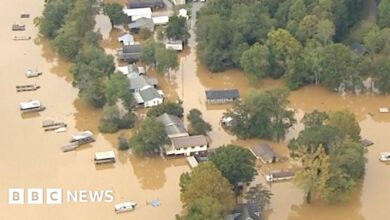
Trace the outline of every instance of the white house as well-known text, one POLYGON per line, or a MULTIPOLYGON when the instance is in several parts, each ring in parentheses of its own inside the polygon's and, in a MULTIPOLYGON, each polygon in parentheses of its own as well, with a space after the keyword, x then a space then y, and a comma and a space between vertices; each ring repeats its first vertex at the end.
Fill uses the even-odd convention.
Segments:
POLYGON ((206 137, 203 135, 197 135, 195 136, 187 136, 171 138, 171 145, 166 145, 165 147, 165 151, 166 155, 184 155, 188 156, 201 153, 202 152, 206 152, 208 147, 208 143, 206 137))
POLYGON ((138 105, 142 106, 147 108, 150 107, 156 106, 163 103, 164 99, 164 95, 162 91, 156 89, 151 86, 147 86, 143 88, 138 92, 133 93, 135 99, 138 105))
POLYGON ((133 35, 129 34, 125 34, 123 35, 119 37, 118 36, 118 41, 122 43, 124 45, 133 45, 135 43, 133 35))
POLYGON ((131 18, 131 21, 135 21, 140 18, 147 18, 151 19, 152 17, 152 12, 151 8, 131 8, 133 9, 124 8, 123 11, 127 16, 131 18))
POLYGON ((164 25, 168 23, 169 21, 169 16, 155 16, 157 17, 152 17, 152 18, 154 25, 164 25))

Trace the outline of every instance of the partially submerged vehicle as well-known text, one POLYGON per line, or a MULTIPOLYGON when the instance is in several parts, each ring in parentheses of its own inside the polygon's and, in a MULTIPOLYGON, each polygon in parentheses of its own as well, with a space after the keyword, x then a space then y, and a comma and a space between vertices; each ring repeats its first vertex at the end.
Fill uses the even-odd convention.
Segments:
POLYGON ((132 201, 128 202, 126 202, 115 205, 115 211, 116 213, 120 213, 134 210, 136 208, 137 204, 136 202, 132 201))
POLYGON ((12 31, 24 31, 25 29, 25 24, 13 24, 12 27, 12 31))
POLYGON ((41 104, 39 100, 29 100, 31 101, 21 102, 20 105, 20 109, 22 112, 23 113, 32 112, 36 112, 45 110, 46 107, 45 107, 41 104))

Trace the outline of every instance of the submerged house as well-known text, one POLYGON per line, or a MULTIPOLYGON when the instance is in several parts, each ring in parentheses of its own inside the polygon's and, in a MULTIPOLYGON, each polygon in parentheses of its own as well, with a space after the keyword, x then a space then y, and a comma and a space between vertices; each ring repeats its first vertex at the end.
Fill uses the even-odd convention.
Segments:
POLYGON ((205 91, 207 102, 207 103, 212 104, 224 103, 231 102, 235 101, 240 99, 239 91, 236 89, 227 89, 223 90, 207 90, 205 91))
POLYGON ((131 33, 137 33, 142 29, 149 29, 152 33, 154 30, 154 23, 152 19, 153 18, 150 18, 142 17, 133 22, 128 24, 128 27, 131 33))
POLYGON ((142 8, 150 8, 154 10, 157 9, 162 9, 166 7, 164 0, 130 0, 129 2, 128 0, 128 5, 127 5, 129 9, 142 8))
POLYGON ((180 118, 174 115, 170 115, 170 114, 165 113, 156 118, 159 121, 164 124, 166 133, 167 133, 168 138, 173 138, 178 137, 189 136, 189 135, 183 123, 180 119, 180 118))
POLYGON ((140 57, 141 47, 142 49, 141 45, 137 44, 133 44, 135 45, 124 45, 122 48, 117 51, 117 54, 118 60, 127 62, 132 63, 133 63, 139 60, 140 57))
POLYGON ((259 159, 264 163, 271 163, 279 161, 279 157, 277 153, 267 144, 258 144, 260 145, 255 145, 250 147, 250 150, 254 156, 258 159, 259 159))
POLYGON ((194 136, 186 136, 171 138, 170 140, 172 145, 166 146, 165 151, 166 155, 183 155, 188 156, 207 152, 208 146, 208 142, 205 136, 203 135, 198 135, 194 136))
POLYGON ((123 13, 127 15, 129 19, 129 20, 133 22, 141 18, 147 18, 151 19, 152 17, 152 13, 151 8, 147 7, 143 8, 132 8, 128 9, 126 8, 123 9, 123 13))
POLYGON ((160 90, 158 90, 151 86, 146 86, 138 91, 138 92, 133 93, 135 99, 138 106, 147 107, 145 108, 156 106, 163 103, 164 99, 164 95, 162 91, 160 90))
POLYGON ((150 87, 157 88, 158 83, 157 79, 142 75, 140 76, 128 76, 130 87, 131 88, 129 88, 131 92, 139 92, 144 88, 150 87))
POLYGON ((201 154, 207 152, 208 148, 208 143, 207 139, 204 135, 200 135, 190 136, 189 135, 182 121, 176 116, 165 113, 155 119, 159 120, 165 127, 165 131, 171 143, 164 146, 166 155, 184 155, 188 156, 201 154))

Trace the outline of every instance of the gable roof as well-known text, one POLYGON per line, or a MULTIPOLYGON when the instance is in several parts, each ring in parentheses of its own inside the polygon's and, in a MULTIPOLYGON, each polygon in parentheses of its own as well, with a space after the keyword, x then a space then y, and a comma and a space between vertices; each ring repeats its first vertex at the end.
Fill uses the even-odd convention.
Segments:
POLYGON ((128 1, 128 8, 140 8, 149 7, 153 8, 160 7, 165 7, 165 5, 164 0, 132 0, 128 1))
POLYGON ((147 86, 151 86, 153 87, 158 84, 157 80, 155 78, 151 78, 146 76, 140 75, 142 76, 131 74, 128 75, 128 77, 131 91, 132 90, 134 90, 141 89, 147 86))
POLYGON ((150 101, 154 99, 158 98, 162 99, 163 98, 159 92, 154 88, 150 86, 149 86, 145 88, 140 90, 139 93, 143 100, 146 101, 150 101))
POLYGON ((205 91, 206 95, 206 98, 209 100, 228 99, 237 99, 240 97, 239 92, 237 89, 227 89, 225 90, 207 90, 205 91))
POLYGON ((173 147, 177 149, 179 148, 183 148, 190 147, 207 145, 208 143, 206 137, 203 135, 198 135, 194 136, 187 136, 181 137, 171 138, 171 140, 173 147))
POLYGON ((142 47, 140 46, 142 45, 136 44, 132 45, 124 45, 122 48, 122 52, 125 53, 140 53, 142 47))
POLYGON ((168 136, 171 135, 186 133, 187 133, 187 131, 183 123, 177 116, 164 113, 156 118, 156 119, 164 124, 166 132, 168 136))
POLYGON ((125 8, 123 9, 123 13, 127 15, 128 16, 137 16, 150 15, 150 17, 152 13, 151 8, 147 7, 143 8, 135 8, 129 9, 125 8))
POLYGON ((256 158, 261 158, 265 161, 273 160, 273 159, 278 157, 277 153, 273 151, 269 144, 260 144, 259 145, 255 145, 250 147, 250 149, 253 154, 256 158))
POLYGON ((154 28, 154 25, 153 20, 148 18, 143 17, 141 18, 140 18, 131 23, 128 24, 129 29, 136 29, 147 28, 151 30, 155 29, 154 28))

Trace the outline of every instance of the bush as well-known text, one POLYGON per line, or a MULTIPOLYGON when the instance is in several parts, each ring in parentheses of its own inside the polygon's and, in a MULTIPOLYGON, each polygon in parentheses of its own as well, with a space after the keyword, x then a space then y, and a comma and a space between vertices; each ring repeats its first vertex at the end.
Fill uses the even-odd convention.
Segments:
POLYGON ((128 150, 130 147, 128 140, 126 138, 123 133, 118 137, 118 140, 119 150, 128 150))
POLYGON ((145 40, 151 37, 152 35, 152 31, 151 33, 150 29, 146 28, 142 28, 139 33, 139 34, 141 38, 141 39, 145 40))

